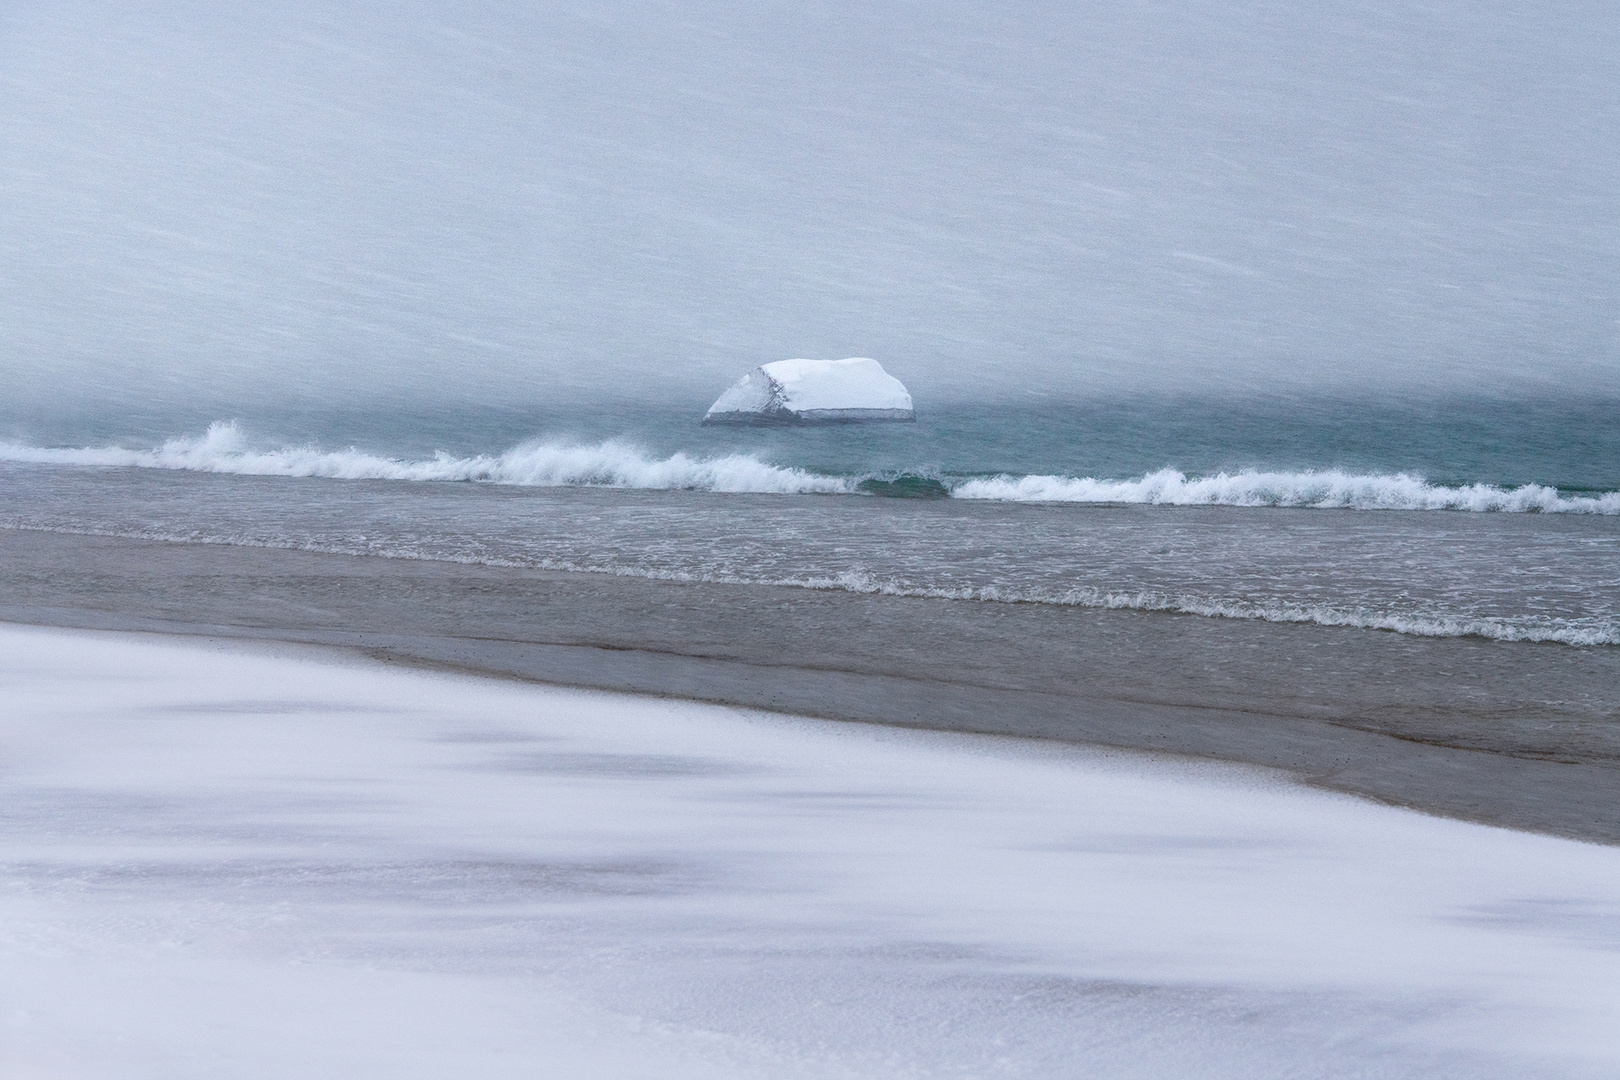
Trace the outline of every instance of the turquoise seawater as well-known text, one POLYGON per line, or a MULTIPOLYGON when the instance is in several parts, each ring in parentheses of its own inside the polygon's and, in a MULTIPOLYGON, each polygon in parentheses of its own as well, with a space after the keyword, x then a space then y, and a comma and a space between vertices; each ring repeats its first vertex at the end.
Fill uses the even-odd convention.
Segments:
POLYGON ((403 460, 494 455, 529 444, 584 448, 612 442, 654 460, 680 454, 699 460, 735 455, 826 476, 960 479, 1004 475, 1128 480, 1170 468, 1193 478, 1253 471, 1288 473, 1334 471, 1359 476, 1407 474, 1444 487, 1543 485, 1582 494, 1620 491, 1620 399, 1549 395, 1530 399, 1431 396, 1406 399, 1117 397, 1064 400, 1032 394, 980 402, 919 402, 917 423, 780 428, 701 427, 703 399, 651 403, 610 399, 508 408, 401 402, 395 407, 333 408, 245 402, 229 415, 178 409, 0 417, 0 432, 13 446, 154 448, 168 440, 199 437, 214 421, 233 421, 247 446, 264 451, 290 447, 358 451, 403 460))

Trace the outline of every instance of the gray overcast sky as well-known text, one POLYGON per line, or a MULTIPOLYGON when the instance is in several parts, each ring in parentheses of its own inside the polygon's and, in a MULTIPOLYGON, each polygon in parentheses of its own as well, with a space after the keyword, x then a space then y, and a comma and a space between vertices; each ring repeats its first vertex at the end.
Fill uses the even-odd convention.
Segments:
POLYGON ((979 394, 1035 383, 1065 392, 1299 386, 1620 389, 1620 8, 1611 3, 1202 2, 497 4, 35 3, 0 6, 0 365, 16 402, 363 398, 381 392, 474 402, 562 398, 597 392, 708 398, 753 364, 790 356, 873 355, 927 396, 979 394))

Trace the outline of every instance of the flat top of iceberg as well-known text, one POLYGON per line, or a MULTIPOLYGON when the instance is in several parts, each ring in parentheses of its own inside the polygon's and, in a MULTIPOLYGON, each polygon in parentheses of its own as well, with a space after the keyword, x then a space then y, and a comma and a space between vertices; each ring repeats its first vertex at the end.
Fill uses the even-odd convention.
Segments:
POLYGON ((861 414, 893 414, 886 418, 909 419, 913 408, 911 396, 901 382, 886 373, 877 361, 867 358, 832 360, 794 359, 772 362, 752 370, 723 394, 708 411, 708 417, 747 414, 768 417, 813 419, 835 413, 858 419, 861 414))
POLYGON ((850 358, 839 360, 791 359, 764 364, 760 369, 783 388, 785 405, 792 410, 866 408, 873 409, 913 409, 912 398, 902 383, 886 373, 878 361, 867 358, 850 358))

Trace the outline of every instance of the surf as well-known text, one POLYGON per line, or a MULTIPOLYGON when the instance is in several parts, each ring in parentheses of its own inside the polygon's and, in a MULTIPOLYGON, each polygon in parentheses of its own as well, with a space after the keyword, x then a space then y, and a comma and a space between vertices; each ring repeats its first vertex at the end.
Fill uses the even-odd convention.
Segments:
POLYGON ((418 482, 463 482, 542 487, 571 486, 726 493, 852 495, 895 498, 939 498, 1036 504, 1196 506, 1315 509, 1620 515, 1620 491, 1573 492, 1538 483, 1510 486, 1479 482, 1456 485, 1435 484, 1414 473, 1354 473, 1336 470, 1243 470, 1196 477, 1168 467, 1127 479, 1056 474, 951 474, 928 469, 835 473, 766 461, 750 453, 656 455, 628 441, 608 440, 590 444, 529 441, 495 454, 454 455, 441 451, 427 458, 396 458, 356 448, 329 450, 313 445, 256 448, 236 421, 216 421, 200 436, 172 438, 149 450, 117 446, 48 447, 0 441, 0 461, 18 464, 155 469, 253 476, 418 482))

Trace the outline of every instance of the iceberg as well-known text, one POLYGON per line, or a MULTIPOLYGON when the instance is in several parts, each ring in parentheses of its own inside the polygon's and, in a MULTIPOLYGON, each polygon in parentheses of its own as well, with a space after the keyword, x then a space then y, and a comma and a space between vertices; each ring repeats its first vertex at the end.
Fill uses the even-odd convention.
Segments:
POLYGON ((702 423, 768 424, 839 423, 874 421, 914 421, 912 398, 903 383, 886 373, 876 359, 851 358, 837 361, 794 359, 772 362, 752 370, 718 398, 706 413, 702 423))

